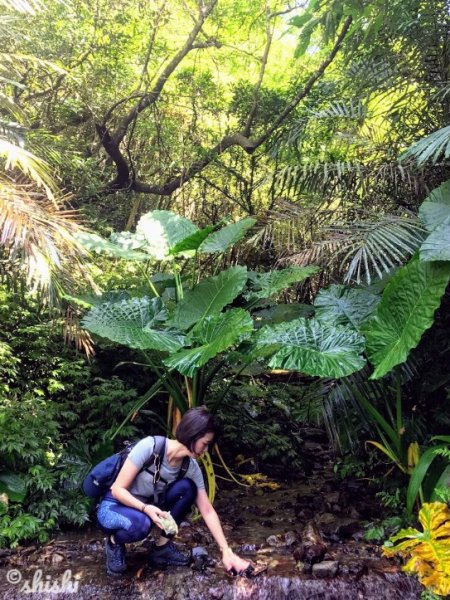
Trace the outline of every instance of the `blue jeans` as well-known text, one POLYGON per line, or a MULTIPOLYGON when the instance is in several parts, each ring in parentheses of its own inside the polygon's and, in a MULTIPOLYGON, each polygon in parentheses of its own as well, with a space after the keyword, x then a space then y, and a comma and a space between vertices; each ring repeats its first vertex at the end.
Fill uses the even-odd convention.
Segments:
MULTIPOLYGON (((139 510, 124 505, 113 498, 109 491, 101 502, 97 510, 97 521, 101 530, 108 534, 113 535, 117 543, 126 543, 135 542, 146 538, 153 524, 151 519, 145 514, 139 510)), ((197 496, 197 487, 191 479, 183 478, 169 484, 166 490, 164 504, 161 508, 170 512, 175 521, 179 525, 189 511, 197 496)))

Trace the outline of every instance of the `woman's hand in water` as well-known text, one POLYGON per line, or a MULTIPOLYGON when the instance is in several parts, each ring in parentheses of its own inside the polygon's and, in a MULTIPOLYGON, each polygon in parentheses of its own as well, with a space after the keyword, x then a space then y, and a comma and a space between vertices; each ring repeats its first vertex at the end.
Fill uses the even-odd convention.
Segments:
POLYGON ((223 550, 222 555, 222 561, 227 571, 234 569, 238 574, 245 570, 249 567, 250 563, 247 561, 234 554, 230 547, 228 547, 223 550))

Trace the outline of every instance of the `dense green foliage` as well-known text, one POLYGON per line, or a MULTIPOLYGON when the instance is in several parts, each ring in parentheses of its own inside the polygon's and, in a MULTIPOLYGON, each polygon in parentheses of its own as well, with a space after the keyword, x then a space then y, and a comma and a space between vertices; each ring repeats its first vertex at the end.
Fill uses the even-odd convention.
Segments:
MULTIPOLYGON (((109 430, 115 428, 129 409, 136 395, 136 390, 117 377, 88 365, 84 357, 77 355, 63 344, 60 319, 38 306, 34 300, 27 300, 9 293, 2 287, 0 298, 2 329, 0 344, 2 359, 2 384, 0 392, 0 492, 7 495, 8 505, 1 503, 0 530, 0 545, 15 545, 23 538, 48 539, 48 535, 57 525, 72 524, 82 525, 88 519, 89 503, 80 492, 78 480, 103 440, 108 438, 109 430), (105 412, 110 416, 105 423, 105 412)), ((128 427, 124 434, 132 435, 136 428, 128 427)))

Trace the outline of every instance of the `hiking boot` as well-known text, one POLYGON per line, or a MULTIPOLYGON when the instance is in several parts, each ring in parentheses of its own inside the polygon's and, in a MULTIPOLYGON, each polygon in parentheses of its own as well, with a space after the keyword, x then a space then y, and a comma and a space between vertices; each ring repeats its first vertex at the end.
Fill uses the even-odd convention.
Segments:
POLYGON ((105 548, 106 556, 106 567, 108 575, 119 575, 123 573, 126 569, 125 555, 125 551, 124 544, 112 544, 108 537, 105 548))
POLYGON ((188 565, 190 561, 190 557, 178 550, 173 542, 169 540, 165 545, 159 546, 155 546, 150 553, 148 558, 151 565, 161 567, 168 565, 180 566, 184 566, 188 565))

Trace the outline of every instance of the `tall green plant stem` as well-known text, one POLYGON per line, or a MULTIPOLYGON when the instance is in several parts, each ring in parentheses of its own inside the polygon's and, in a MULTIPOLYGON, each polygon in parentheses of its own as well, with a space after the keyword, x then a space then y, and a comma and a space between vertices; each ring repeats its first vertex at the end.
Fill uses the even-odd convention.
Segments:
POLYGON ((360 403, 375 421, 376 426, 380 428, 384 432, 396 449, 399 457, 401 454, 401 441, 400 434, 394 430, 375 407, 363 396, 357 388, 353 388, 353 393, 360 403))
POLYGON ((159 378, 153 385, 134 405, 125 418, 116 430, 111 437, 111 442, 119 434, 122 429, 132 416, 134 414, 138 411, 150 400, 160 391, 163 386, 163 379, 159 378))
POLYGON ((147 353, 143 352, 149 366, 161 381, 166 389, 173 398, 176 405, 183 414, 187 408, 187 406, 184 394, 177 381, 167 369, 161 361, 160 368, 155 364, 147 353))
POLYGON ((223 400, 233 384, 239 375, 243 372, 247 365, 243 365, 239 370, 235 372, 235 373, 230 380, 223 391, 218 398, 216 404, 220 404, 223 400))
POLYGON ((203 369, 198 369, 194 374, 192 378, 192 407, 198 406, 201 400, 202 399, 198 396, 202 394, 201 393, 202 370, 203 369))
POLYGON ((396 422, 398 435, 400 436, 400 440, 402 440, 403 431, 402 412, 401 384, 399 372, 397 370, 396 377, 396 422))
POLYGON ((160 296, 153 283, 149 277, 148 277, 147 273, 140 263, 138 261, 137 263, 138 267, 146 280, 152 292, 155 296, 156 297, 160 297, 160 296))

